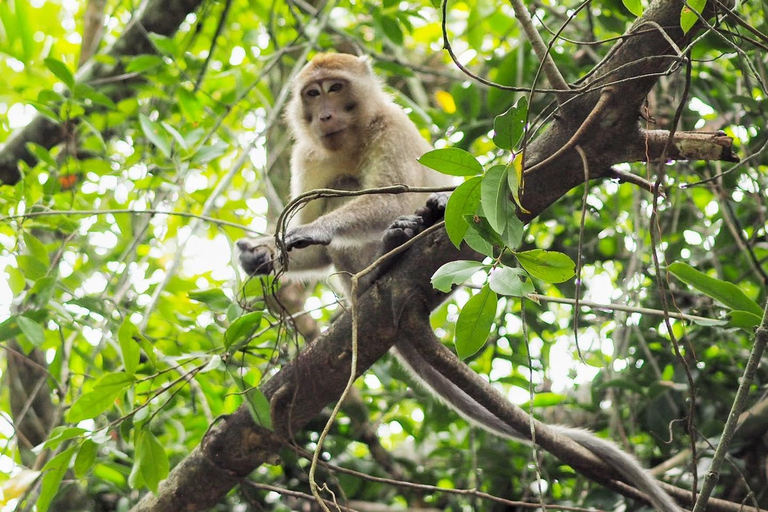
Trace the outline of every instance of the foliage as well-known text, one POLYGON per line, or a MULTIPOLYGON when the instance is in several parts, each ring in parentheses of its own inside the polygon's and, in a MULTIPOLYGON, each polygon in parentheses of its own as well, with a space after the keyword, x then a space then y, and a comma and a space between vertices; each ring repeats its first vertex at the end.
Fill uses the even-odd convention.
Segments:
MULTIPOLYGON (((682 419, 690 413, 702 440, 719 437, 745 364, 766 295, 766 79, 756 35, 728 21, 693 46, 691 87, 679 121, 684 129, 724 130, 746 162, 730 169, 718 162, 671 162, 663 178, 667 195, 652 226, 653 196, 630 183, 596 182, 573 192, 525 227, 518 217, 524 187, 522 149, 551 122, 550 94, 514 92, 485 86, 460 73, 443 51, 439 10, 430 2, 337 2, 314 14, 304 3, 255 1, 205 4, 171 37, 150 36, 155 52, 115 60, 103 51, 128 25, 137 3, 107 1, 105 31, 96 64, 121 67, 125 75, 99 83, 82 83, 76 70, 86 2, 0 2, 0 72, 6 85, 0 93, 0 143, 38 114, 58 122, 66 141, 50 150, 33 144, 36 165, 21 164, 22 180, 0 188, 0 309, 0 510, 13 510, 36 502, 39 511, 71 508, 127 510, 141 493, 155 491, 170 469, 199 444, 214 421, 245 403, 267 428, 269 408, 256 386, 297 353, 304 342, 262 298, 275 284, 271 280, 243 282, 232 261, 233 241, 249 233, 268 233, 287 196, 289 138, 280 119, 288 79, 305 48, 362 48, 415 123, 438 147, 421 162, 463 180, 447 203, 446 230, 455 245, 463 241, 487 257, 483 262, 452 262, 432 277, 435 287, 456 293, 431 316, 435 331, 479 373, 548 422, 582 425, 610 437, 651 467, 691 447, 682 419), (38 354, 47 374, 38 388, 54 418, 39 461, 22 429, 39 411, 12 392, 12 354, 38 354), (673 349, 662 311, 661 292, 675 298, 669 309, 721 322, 669 321, 693 380, 673 349), (593 306, 610 302, 656 310, 628 312, 593 306), (660 274, 651 259, 655 249, 662 259, 660 274), (650 230, 662 233, 657 247, 652 247, 650 230)), ((610 509, 617 496, 585 481, 551 457, 535 458, 530 448, 503 441, 475 429, 420 390, 399 366, 385 359, 356 384, 380 445, 375 445, 343 414, 324 447, 331 462, 367 474, 436 485, 432 490, 400 488, 342 473, 320 475, 350 499, 452 510, 503 510, 502 505, 438 490, 474 488, 509 499, 536 499, 542 481, 546 502, 610 509)), ((448 4, 447 30, 453 49, 470 70, 498 83, 530 89, 539 64, 507 5, 482 0, 448 4)), ((542 2, 537 10, 545 39, 573 14, 550 54, 568 83, 575 83, 596 65, 645 4, 615 0, 595 3, 574 15, 575 3, 542 2)), ((764 448, 757 437, 741 440, 719 481, 719 495, 750 489, 765 508, 764 448)), ((647 122, 668 128, 683 95, 685 75, 679 72, 663 77, 648 102, 647 122)), ((254 481, 307 492, 305 462, 286 452, 280 465, 260 468, 254 481)), ((243 487, 217 509, 241 504, 264 510, 299 509, 299 504, 270 490, 243 487)), ((340 309, 329 283, 319 283, 300 302, 323 329, 340 309)), ((760 3, 740 4, 739 15, 764 35, 768 30, 760 3)), ((693 26, 706 2, 691 2, 680 23, 693 26)), ((311 452, 321 424, 295 439, 311 452)), ((679 465, 668 474, 690 487, 691 468, 679 465)), ((638 163, 620 168, 644 177, 656 171, 638 163)), ((767 375, 760 369, 754 387, 763 387, 767 375)))

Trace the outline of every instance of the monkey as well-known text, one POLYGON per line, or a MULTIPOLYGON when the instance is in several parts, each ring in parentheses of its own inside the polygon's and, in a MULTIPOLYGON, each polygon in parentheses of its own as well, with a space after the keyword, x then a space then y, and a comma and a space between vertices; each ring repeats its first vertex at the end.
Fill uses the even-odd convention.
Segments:
MULTIPOLYGON (((291 157, 291 193, 293 197, 318 188, 356 190, 395 185, 415 187, 446 187, 452 184, 451 178, 421 165, 416 160, 432 148, 402 109, 385 92, 367 60, 344 54, 317 54, 296 77, 285 117, 295 139, 291 157)), ((286 270, 286 277, 307 281, 327 276, 331 266, 346 275, 356 273, 372 262, 379 251, 381 236, 398 217, 424 204, 427 194, 394 194, 366 195, 351 198, 327 198, 309 202, 291 221, 284 238, 288 261, 287 268, 280 268, 277 249, 272 238, 238 240, 240 264, 248 274, 264 274, 274 270, 286 270)), ((343 278, 348 292, 349 279, 343 278)))
MULTIPOLYGON (((292 85, 292 95, 287 107, 286 119, 295 139, 291 157, 291 193, 293 197, 314 189, 327 188, 353 190, 402 184, 414 187, 438 187, 452 185, 452 179, 422 166, 417 159, 432 148, 405 113, 388 95, 366 59, 344 54, 322 53, 317 55, 300 71, 292 85)), ((382 250, 403 242, 436 221, 445 208, 446 196, 432 196, 416 215, 404 215, 425 204, 425 194, 375 194, 346 198, 319 199, 308 203, 290 222, 284 239, 288 268, 281 267, 274 238, 244 239, 237 241, 240 264, 248 275, 262 275, 281 269, 289 278, 307 281, 327 276, 332 268, 349 275, 366 268, 382 250)), ((524 433, 519 432, 480 404, 446 375, 452 374, 432 365, 426 352, 445 349, 435 337, 431 348, 413 347, 405 340, 398 341, 393 348, 394 355, 421 385, 468 420, 493 434, 523 442, 530 442, 524 433)), ((646 493, 658 512, 679 512, 680 508, 652 476, 645 471, 635 459, 611 442, 599 438, 587 430, 553 425, 555 431, 570 438, 598 456, 636 487, 646 493)), ((478 376, 478 380, 489 393, 496 391, 478 376)), ((453 353, 449 365, 463 365, 453 353)), ((346 293, 350 292, 347 278, 346 293)))

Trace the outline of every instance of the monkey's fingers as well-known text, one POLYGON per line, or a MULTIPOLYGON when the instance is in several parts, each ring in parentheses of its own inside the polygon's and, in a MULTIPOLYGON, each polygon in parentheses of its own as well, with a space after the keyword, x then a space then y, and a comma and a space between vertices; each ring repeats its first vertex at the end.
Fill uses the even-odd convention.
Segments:
POLYGON ((298 249, 305 248, 312 245, 329 245, 332 240, 331 236, 324 232, 317 230, 311 230, 306 226, 299 226, 299 227, 291 229, 285 235, 284 241, 287 251, 290 251, 295 248, 298 249))

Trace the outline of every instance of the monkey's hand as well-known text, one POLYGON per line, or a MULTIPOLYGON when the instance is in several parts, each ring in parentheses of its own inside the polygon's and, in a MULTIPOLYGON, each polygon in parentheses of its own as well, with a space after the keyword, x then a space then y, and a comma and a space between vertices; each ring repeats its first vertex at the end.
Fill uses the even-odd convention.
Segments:
POLYGON ((327 230, 316 227, 310 224, 288 229, 284 239, 286 250, 290 251, 295 248, 299 249, 314 245, 329 245, 332 240, 332 234, 327 230))
POLYGON ((409 215, 401 216, 393 222, 383 236, 383 245, 382 252, 385 253, 403 244, 440 220, 444 215, 449 195, 446 193, 433 193, 429 197, 425 206, 418 209, 414 215, 409 215))
POLYGON ((237 241, 237 246, 239 250, 239 260, 242 267, 248 275, 266 275, 273 271, 275 267, 276 252, 269 241, 244 238, 237 241))

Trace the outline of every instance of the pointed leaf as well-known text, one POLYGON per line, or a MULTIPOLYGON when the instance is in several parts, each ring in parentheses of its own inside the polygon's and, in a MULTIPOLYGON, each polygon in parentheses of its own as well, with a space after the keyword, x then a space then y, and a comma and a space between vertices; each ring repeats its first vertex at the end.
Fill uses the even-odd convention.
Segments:
POLYGON ((575 272, 575 264, 572 259, 565 254, 553 251, 547 251, 539 249, 515 253, 516 258, 524 269, 533 276, 546 282, 553 283, 559 283, 567 280, 574 276, 575 272))
POLYGON ((523 297, 535 291, 532 281, 528 277, 524 270, 518 268, 502 267, 495 270, 490 274, 489 283, 490 289, 501 295, 519 297, 523 297))
POLYGON ((486 342, 496 315, 497 299, 496 294, 486 284, 481 291, 469 299, 460 312, 456 325, 456 336, 455 341, 457 352, 460 358, 464 359, 476 353, 486 342))
POLYGON ((506 227, 508 218, 515 215, 514 205, 510 201, 508 197, 509 193, 507 181, 507 167, 499 165, 490 168, 483 177, 481 188, 481 201, 484 213, 491 227, 496 233, 501 234, 506 227))
POLYGON ((105 375, 97 382, 92 391, 85 393, 79 397, 68 412, 67 417, 68 422, 73 423, 92 418, 100 414, 113 405, 115 401, 136 379, 130 374, 119 372, 105 375))
POLYGON ((153 493, 157 494, 159 483, 167 477, 169 473, 169 461, 163 447, 159 441, 151 431, 146 429, 141 432, 136 448, 136 462, 144 482, 153 493))
POLYGON ((74 75, 64 63, 54 58, 49 57, 49 58, 44 59, 44 63, 47 68, 70 89, 74 88, 75 82, 74 75))
POLYGON ((63 477, 67 470, 72 457, 76 448, 75 445, 58 454, 46 463, 43 469, 45 472, 42 481, 40 494, 36 503, 38 512, 46 512, 50 506, 53 499, 59 491, 63 477))
POLYGON ((523 135, 528 106, 526 97, 522 97, 511 107, 505 112, 497 116, 494 120, 494 129, 493 142, 499 148, 511 151, 518 143, 523 135))
POLYGON ((166 157, 170 157, 171 153, 170 143, 169 140, 165 134, 161 129, 159 124, 152 121, 143 114, 139 114, 140 124, 143 132, 147 139, 163 153, 166 157))
POLYGON ((455 176, 474 176, 483 173, 482 166, 473 155, 464 150, 457 148, 443 148, 430 151, 424 154, 419 160, 421 164, 444 174, 455 176))
POLYGON ((487 267, 480 262, 472 261, 461 260, 449 262, 445 264, 438 269, 431 278, 431 282, 434 288, 447 293, 451 291, 454 285, 458 285, 463 283, 478 271, 482 270, 487 267))
POLYGON ((262 311, 255 311, 242 316, 232 323, 225 333, 225 347, 227 350, 234 351, 238 350, 248 342, 253 332, 259 327, 262 317, 262 311))
POLYGON ((745 311, 752 313, 760 318, 763 316, 763 310, 756 302, 746 296, 742 290, 732 283, 726 282, 709 276, 695 269, 691 266, 682 262, 673 262, 669 267, 669 271, 679 279, 687 284, 692 286, 703 293, 717 300, 730 309, 745 311))
POLYGON ((482 177, 478 176, 470 179, 461 184, 456 189, 450 196, 446 207, 445 218, 445 226, 447 234, 454 245, 458 248, 466 233, 469 228, 469 225, 464 218, 464 215, 471 214, 476 212, 481 200, 481 191, 482 177))
POLYGON ((139 336, 138 328, 131 322, 129 317, 126 316, 118 330, 117 335, 120 347, 122 358, 126 372, 130 375, 134 375, 138 366, 140 359, 140 350, 139 345, 135 338, 139 336))

